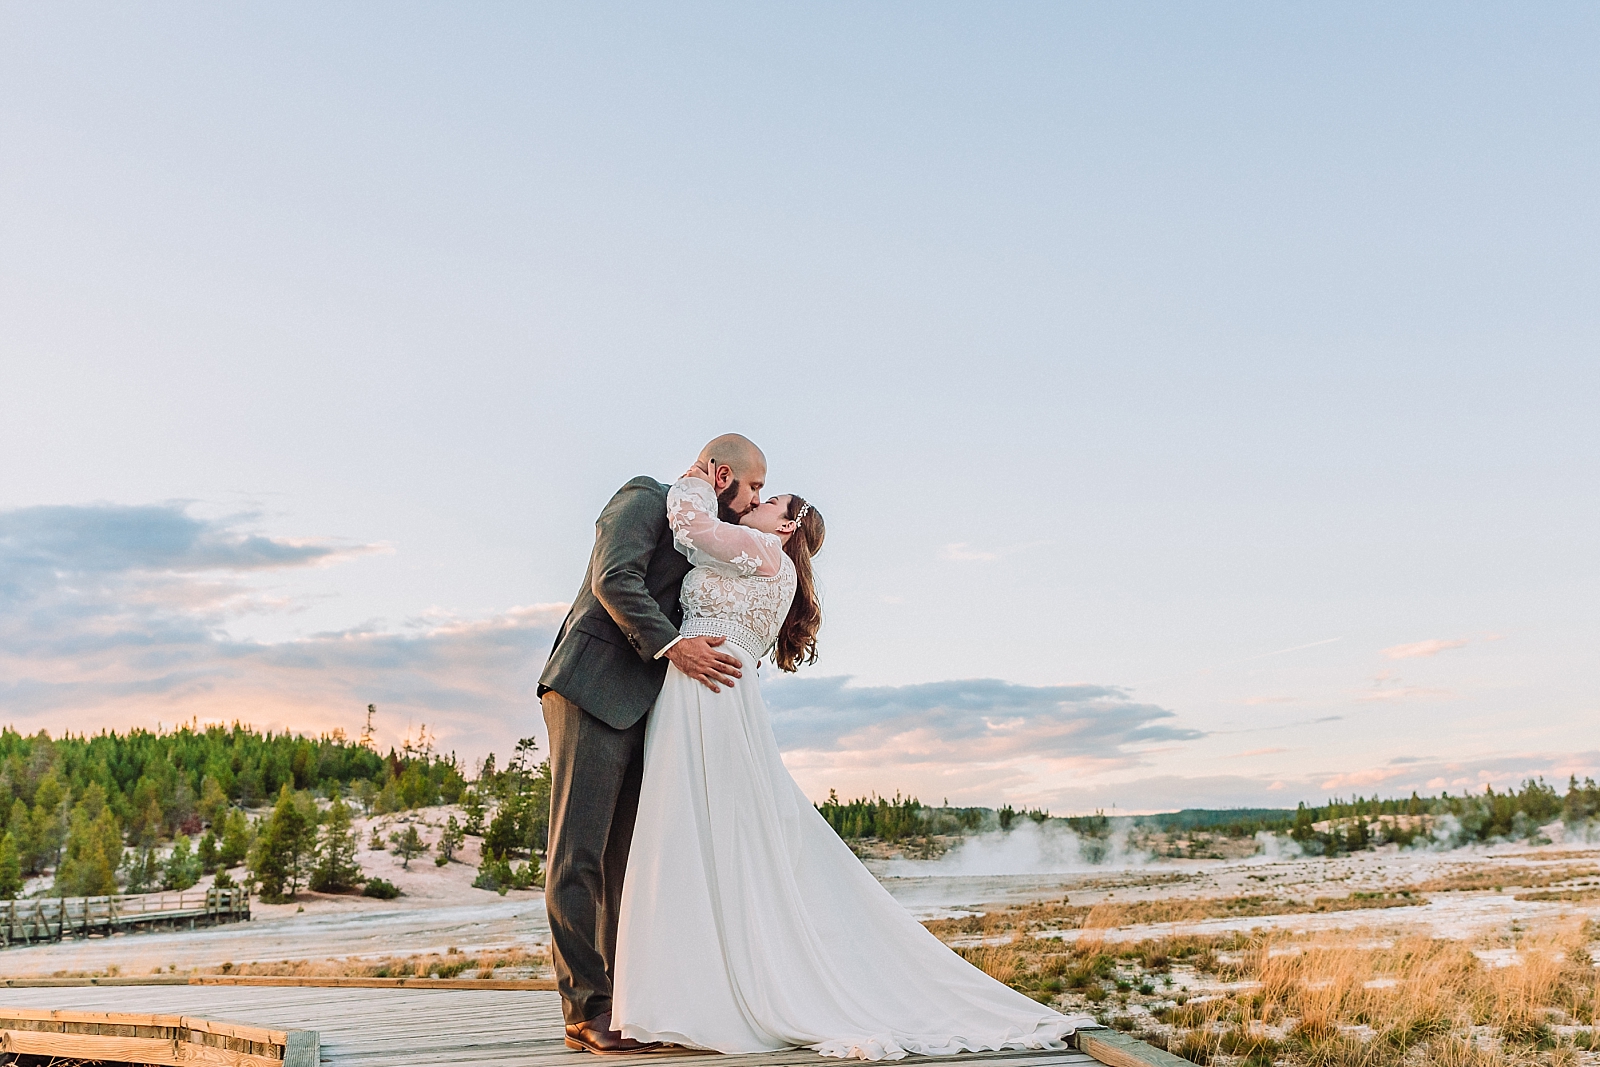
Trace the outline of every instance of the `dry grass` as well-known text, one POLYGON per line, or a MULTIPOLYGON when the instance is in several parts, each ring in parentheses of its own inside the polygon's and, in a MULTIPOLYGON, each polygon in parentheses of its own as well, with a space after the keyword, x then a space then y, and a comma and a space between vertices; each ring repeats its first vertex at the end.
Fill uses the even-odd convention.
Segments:
POLYGON ((1173 898, 1125 902, 1104 902, 1093 905, 1074 905, 1067 903, 1045 903, 1016 906, 978 916, 929 921, 925 925, 940 938, 948 940, 976 935, 991 936, 1007 931, 1030 932, 1079 929, 1115 929, 1140 924, 1190 922, 1214 918, 1251 917, 1425 905, 1427 901, 1408 892, 1395 893, 1361 893, 1340 897, 1321 897, 1308 901, 1260 896, 1244 896, 1209 898, 1173 898))
POLYGON ((1594 857, 1594 849, 1568 849, 1566 850, 1511 852, 1497 854, 1496 858, 1501 861, 1522 859, 1548 862, 1579 859, 1592 861, 1594 857))
POLYGON ((1590 903, 1600 901, 1600 887, 1582 889, 1552 890, 1516 894, 1515 899, 1519 901, 1540 902, 1590 903))
POLYGON ((1600 875, 1600 868, 1588 865, 1558 867, 1496 866, 1459 871, 1407 887, 1413 892, 1437 892, 1487 890, 1509 887, 1541 888, 1580 878, 1600 875))
POLYGON ((411 977, 466 978, 521 977, 547 969, 550 962, 549 953, 543 949, 527 950, 512 948, 468 956, 458 951, 376 959, 353 959, 310 961, 257 962, 238 965, 224 964, 219 968, 207 968, 208 972, 225 974, 312 977, 411 977))
POLYGON ((1584 1050, 1600 1050, 1600 993, 1588 947, 1600 934, 1597 923, 1574 921, 1520 937, 1508 966, 1487 965, 1465 942, 1419 937, 1374 942, 1365 932, 1333 931, 1301 936, 1238 934, 1216 937, 1184 936, 1113 945, 1087 933, 1075 943, 1029 936, 1017 928, 1018 908, 980 918, 977 931, 987 943, 957 950, 987 973, 1034 997, 1067 1009, 1097 1011, 1102 1019, 1201 1064, 1270 1067, 1580 1067, 1584 1050))
MULTIPOLYGON (((532 950, 513 948, 468 955, 452 948, 444 954, 435 953, 377 958, 355 958, 267 962, 231 963, 181 971, 174 965, 167 968, 155 968, 151 973, 213 974, 296 977, 379 977, 494 978, 543 976, 551 966, 548 950, 537 947, 532 950)), ((60 978, 118 976, 125 973, 119 966, 105 971, 57 971, 51 976, 60 978)))

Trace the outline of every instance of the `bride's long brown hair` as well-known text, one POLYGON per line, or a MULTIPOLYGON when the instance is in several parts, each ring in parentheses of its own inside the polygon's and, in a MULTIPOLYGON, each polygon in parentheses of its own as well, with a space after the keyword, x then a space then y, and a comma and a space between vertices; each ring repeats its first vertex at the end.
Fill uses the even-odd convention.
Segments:
POLYGON ((794 533, 790 535, 784 547, 794 566, 797 580, 795 596, 779 633, 772 660, 782 671, 795 672, 800 665, 814 663, 817 658, 817 635, 821 621, 820 600, 816 590, 811 559, 821 549, 825 536, 825 525, 821 514, 798 495, 791 495, 787 515, 791 520, 804 509, 805 513, 794 533))

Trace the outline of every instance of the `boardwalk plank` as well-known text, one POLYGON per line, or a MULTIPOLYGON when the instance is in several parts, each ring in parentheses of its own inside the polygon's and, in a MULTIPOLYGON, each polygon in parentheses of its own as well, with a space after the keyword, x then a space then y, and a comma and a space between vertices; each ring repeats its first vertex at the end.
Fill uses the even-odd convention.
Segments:
MULTIPOLYGON (((286 1030, 312 1029, 321 1033, 323 1067, 439 1067, 471 1064, 486 1067, 587 1067, 594 1060, 564 1047, 559 996, 553 992, 529 990, 208 986, 0 988, 0 1007, 183 1015, 246 1026, 286 1030)), ((959 1063, 963 1067, 1096 1067, 1096 1061, 1079 1051, 1001 1052, 905 1061, 930 1067, 959 1063)), ((806 1048, 765 1054, 718 1056, 703 1067, 824 1067, 833 1062, 806 1048)), ((691 1067, 703 1054, 607 1057, 606 1067, 691 1067)))

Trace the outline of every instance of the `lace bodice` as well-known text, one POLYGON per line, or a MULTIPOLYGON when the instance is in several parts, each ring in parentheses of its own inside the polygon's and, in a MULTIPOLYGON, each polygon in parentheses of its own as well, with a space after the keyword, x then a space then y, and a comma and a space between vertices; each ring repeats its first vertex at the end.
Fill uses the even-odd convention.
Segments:
POLYGON ((778 536, 718 520, 715 493, 710 484, 698 478, 682 478, 668 492, 668 518, 676 546, 695 567, 683 581, 680 597, 683 614, 683 636, 718 635, 738 644, 757 659, 764 656, 775 643, 797 588, 795 572, 778 536))

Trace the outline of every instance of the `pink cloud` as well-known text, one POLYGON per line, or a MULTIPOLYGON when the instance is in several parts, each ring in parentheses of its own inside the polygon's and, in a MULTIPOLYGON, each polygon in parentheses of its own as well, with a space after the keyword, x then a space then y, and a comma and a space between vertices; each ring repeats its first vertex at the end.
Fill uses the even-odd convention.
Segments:
POLYGON ((1379 689, 1366 692, 1356 698, 1361 702, 1371 702, 1426 698, 1449 698, 1453 693, 1447 689, 1402 686, 1390 689, 1379 689))
POLYGON ((1469 643, 1467 639, 1432 639, 1419 642, 1392 646, 1382 650, 1382 656, 1392 660, 1426 657, 1431 657, 1443 651, 1464 647, 1469 643))

